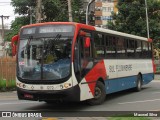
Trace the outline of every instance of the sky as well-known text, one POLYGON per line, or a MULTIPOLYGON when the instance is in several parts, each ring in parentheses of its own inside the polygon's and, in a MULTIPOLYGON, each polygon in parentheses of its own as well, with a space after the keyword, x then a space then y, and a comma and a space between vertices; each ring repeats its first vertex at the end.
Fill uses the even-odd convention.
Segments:
MULTIPOLYGON (((2 15, 6 16, 10 16, 9 19, 4 19, 4 24, 6 24, 10 25, 12 20, 16 19, 15 18, 14 9, 11 5, 11 0, 0 0, 0 17, 2 15)), ((0 26, 2 23, 1 18, 0 20, 0 26)))

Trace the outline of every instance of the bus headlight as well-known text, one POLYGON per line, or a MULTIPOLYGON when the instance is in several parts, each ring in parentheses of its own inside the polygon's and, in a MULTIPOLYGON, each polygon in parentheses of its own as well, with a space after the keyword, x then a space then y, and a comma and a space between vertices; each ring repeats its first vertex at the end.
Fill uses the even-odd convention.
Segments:
POLYGON ((65 83, 64 86, 64 88, 68 88, 72 85, 69 83, 65 83))

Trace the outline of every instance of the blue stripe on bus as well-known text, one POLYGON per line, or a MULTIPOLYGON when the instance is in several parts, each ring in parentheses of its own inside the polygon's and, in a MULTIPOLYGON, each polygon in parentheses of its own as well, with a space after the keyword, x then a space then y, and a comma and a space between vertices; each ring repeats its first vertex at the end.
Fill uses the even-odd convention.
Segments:
MULTIPOLYGON (((112 93, 128 89, 136 87, 136 84, 137 76, 130 76, 128 77, 121 78, 111 79, 105 80, 106 92, 106 94, 112 93)), ((154 74, 152 73, 148 73, 150 74, 143 74, 143 85, 148 83, 152 81, 154 78, 154 74)))

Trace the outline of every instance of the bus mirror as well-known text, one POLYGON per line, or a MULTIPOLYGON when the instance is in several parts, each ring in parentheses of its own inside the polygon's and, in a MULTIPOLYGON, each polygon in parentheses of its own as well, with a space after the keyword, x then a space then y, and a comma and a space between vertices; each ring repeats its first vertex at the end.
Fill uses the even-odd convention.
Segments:
POLYGON ((16 44, 18 40, 18 35, 14 35, 16 36, 13 36, 11 42, 12 52, 12 56, 15 56, 16 54, 16 44))
POLYGON ((152 43, 152 39, 150 38, 148 38, 148 42, 152 43))
POLYGON ((86 32, 82 31, 80 31, 79 35, 82 36, 86 36, 86 32))
POLYGON ((90 37, 86 37, 85 40, 85 48, 89 48, 90 46, 90 37))

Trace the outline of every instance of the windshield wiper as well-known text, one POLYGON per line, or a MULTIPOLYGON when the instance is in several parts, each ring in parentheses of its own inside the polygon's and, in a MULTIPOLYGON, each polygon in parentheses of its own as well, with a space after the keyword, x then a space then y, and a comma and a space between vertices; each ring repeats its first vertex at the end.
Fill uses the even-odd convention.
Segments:
POLYGON ((54 45, 54 42, 59 40, 60 39, 62 35, 61 34, 57 34, 54 39, 49 39, 49 50, 51 50, 53 45, 54 45))

